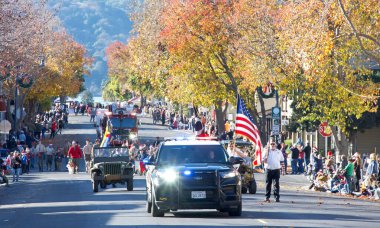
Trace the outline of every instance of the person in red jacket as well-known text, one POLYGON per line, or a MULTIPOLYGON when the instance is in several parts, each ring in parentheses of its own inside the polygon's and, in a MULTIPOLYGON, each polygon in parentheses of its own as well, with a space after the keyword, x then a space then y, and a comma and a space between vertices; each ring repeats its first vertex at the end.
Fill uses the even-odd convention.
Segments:
POLYGON ((57 128, 57 123, 55 119, 54 118, 51 126, 51 130, 50 139, 54 138, 55 136, 55 135, 57 128))
POLYGON ((69 149, 68 153, 68 157, 71 158, 74 165, 74 174, 77 173, 78 173, 79 165, 79 159, 83 158, 82 157, 82 151, 78 145, 77 146, 77 142, 73 141, 72 144, 72 145, 69 149))

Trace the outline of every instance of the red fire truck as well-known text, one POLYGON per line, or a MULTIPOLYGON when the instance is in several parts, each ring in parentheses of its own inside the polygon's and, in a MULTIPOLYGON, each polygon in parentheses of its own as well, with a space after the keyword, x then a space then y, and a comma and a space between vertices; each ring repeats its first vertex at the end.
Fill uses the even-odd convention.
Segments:
POLYGON ((123 108, 118 108, 111 112, 109 111, 105 113, 108 119, 107 123, 108 127, 111 137, 111 141, 109 142, 109 146, 121 146, 125 140, 134 140, 138 138, 138 121, 135 110, 130 110, 123 108))

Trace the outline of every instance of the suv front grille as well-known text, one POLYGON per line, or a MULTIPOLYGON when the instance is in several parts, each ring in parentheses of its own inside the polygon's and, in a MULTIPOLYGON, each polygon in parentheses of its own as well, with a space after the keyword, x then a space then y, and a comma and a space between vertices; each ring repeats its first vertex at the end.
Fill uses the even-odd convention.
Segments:
POLYGON ((191 187, 197 187, 216 186, 217 184, 216 178, 216 174, 217 173, 208 171, 209 172, 201 171, 197 171, 199 172, 195 172, 188 176, 184 175, 183 174, 180 178, 182 181, 182 186, 191 187))
POLYGON ((107 175, 120 175, 121 173, 121 163, 105 163, 104 166, 104 174, 107 175))

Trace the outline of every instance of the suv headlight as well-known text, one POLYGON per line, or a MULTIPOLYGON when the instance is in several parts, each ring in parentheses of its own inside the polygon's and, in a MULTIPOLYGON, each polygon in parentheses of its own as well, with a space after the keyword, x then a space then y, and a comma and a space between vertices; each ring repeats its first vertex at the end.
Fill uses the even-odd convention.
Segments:
POLYGON ((220 174, 221 178, 227 179, 228 178, 233 178, 239 175, 237 171, 229 171, 227 172, 221 172, 220 174))
POLYGON ((178 177, 178 176, 177 172, 173 169, 166 169, 168 170, 159 171, 158 170, 156 174, 157 176, 157 177, 168 183, 172 183, 176 181, 178 177))

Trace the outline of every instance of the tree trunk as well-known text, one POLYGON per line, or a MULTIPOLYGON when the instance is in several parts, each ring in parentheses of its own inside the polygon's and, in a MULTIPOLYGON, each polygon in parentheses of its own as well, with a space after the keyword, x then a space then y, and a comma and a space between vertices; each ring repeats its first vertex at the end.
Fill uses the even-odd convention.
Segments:
POLYGON ((140 109, 143 108, 144 104, 144 97, 141 89, 141 85, 140 87, 140 92, 139 90, 140 96, 140 109))
POLYGON ((65 104, 66 100, 66 96, 62 95, 59 96, 60 100, 60 104, 62 104, 60 105, 65 104))
POLYGON ((336 156, 336 162, 339 163, 340 163, 341 159, 340 158, 341 155, 345 155, 348 156, 349 140, 344 133, 343 133, 336 128, 338 127, 332 127, 332 131, 337 149, 335 152, 336 156))
POLYGON ((223 111, 223 122, 226 118, 227 112, 229 104, 228 101, 225 101, 225 103, 223 111))
POLYGON ((218 132, 219 135, 225 131, 224 118, 225 116, 224 111, 226 111, 226 108, 223 112, 222 107, 222 101, 217 101, 215 107, 216 121, 218 132))

